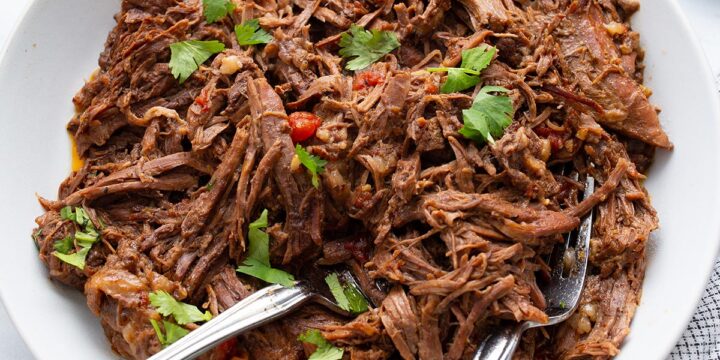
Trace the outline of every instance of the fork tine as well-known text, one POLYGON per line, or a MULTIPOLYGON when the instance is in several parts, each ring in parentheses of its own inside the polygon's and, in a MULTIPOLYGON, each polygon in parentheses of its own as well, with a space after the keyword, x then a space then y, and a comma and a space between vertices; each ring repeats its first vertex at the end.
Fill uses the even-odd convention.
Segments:
MULTIPOLYGON (((565 266, 564 257, 565 253, 570 247, 571 242, 575 241, 573 245, 575 252, 575 267, 572 271, 580 270, 586 266, 585 258, 589 255, 589 242, 591 235, 593 215, 591 211, 583 220, 578 230, 570 233, 566 235, 565 241, 563 246, 556 246, 553 252, 553 256, 551 259, 555 261, 550 265, 552 269, 551 276, 552 281, 557 281, 563 277, 565 266)), ((594 178, 587 176, 585 182, 585 187, 582 200, 587 199, 594 191, 595 183, 594 178)), ((584 268, 582 276, 584 277, 584 268)))
MULTIPOLYGON (((551 263, 552 264, 557 254, 556 253, 557 249, 561 245, 555 245, 550 253, 543 258, 545 262, 549 267, 551 263)), ((567 162, 569 163, 564 164, 559 173, 562 176, 567 176, 572 172, 574 168, 572 162, 567 162)), ((570 234, 566 234, 564 244, 564 249, 567 249, 570 239, 570 234)), ((578 174, 574 172, 570 178, 577 181, 578 179, 578 174)))

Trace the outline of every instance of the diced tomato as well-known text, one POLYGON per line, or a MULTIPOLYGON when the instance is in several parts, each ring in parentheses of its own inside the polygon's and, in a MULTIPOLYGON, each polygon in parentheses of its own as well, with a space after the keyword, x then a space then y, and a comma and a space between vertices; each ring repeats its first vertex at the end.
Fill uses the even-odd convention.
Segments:
POLYGON ((196 97, 195 102, 196 103, 201 106, 201 111, 204 112, 208 111, 209 109, 208 103, 206 98, 202 95, 196 97))
POLYGON ((211 359, 216 360, 229 360, 235 355, 236 351, 237 342, 237 338, 232 338, 217 346, 213 351, 211 359))
POLYGON ((557 151, 561 149, 563 145, 562 138, 558 135, 554 133, 548 137, 553 152, 557 151))
POLYGON ((540 127, 536 127, 534 130, 536 134, 542 137, 546 138, 552 133, 554 132, 552 131, 553 130, 546 126, 542 126, 540 127))
POLYGON ((384 84, 384 80, 379 73, 372 71, 366 71, 357 74, 354 79, 353 90, 357 91, 365 89, 369 87, 373 87, 384 84))
POLYGON ((353 256, 360 264, 364 264, 369 260, 368 256, 368 252, 369 248, 366 238, 360 238, 356 241, 349 241, 344 244, 344 248, 350 252, 353 256))
POLYGON ((428 86, 427 84, 425 89, 427 93, 432 94, 437 94, 438 90, 438 88, 437 86, 433 84, 429 84, 428 86))
POLYGON ((539 136, 545 138, 549 140, 553 153, 561 149, 563 145, 563 132, 557 131, 550 128, 546 126, 541 126, 534 129, 535 133, 539 136))
POLYGON ((314 114, 307 112, 296 112, 289 115, 289 124, 291 128, 291 138, 295 143, 305 141, 314 135, 316 131, 322 123, 322 119, 314 114))

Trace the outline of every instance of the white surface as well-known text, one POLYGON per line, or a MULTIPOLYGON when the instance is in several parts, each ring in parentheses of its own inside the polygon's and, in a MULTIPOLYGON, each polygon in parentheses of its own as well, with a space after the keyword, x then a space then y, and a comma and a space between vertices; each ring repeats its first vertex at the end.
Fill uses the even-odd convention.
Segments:
MULTIPOLYGON (((35 353, 40 359, 98 359, 108 355, 108 351, 97 321, 88 311, 80 296, 50 283, 35 255, 35 250, 28 238, 33 218, 41 212, 33 199, 34 191, 52 197, 68 168, 67 139, 58 133, 72 113, 70 98, 82 84, 81 79, 92 71, 117 6, 115 1, 69 0, 42 0, 43 7, 34 7, 33 15, 47 16, 41 23, 44 27, 18 33, 8 60, 23 58, 30 60, 8 69, 0 65, 0 121, 4 130, 0 135, 0 160, 10 171, 0 179, 1 189, 14 188, 13 194, 0 193, 4 248, 13 254, 0 263, 0 289, 14 317, 23 319, 19 324, 35 353), (6 84, 17 82, 39 85, 15 87, 9 92, 6 84), (74 21, 53 24, 65 14, 74 21), (30 140, 19 135, 28 133, 36 134, 30 140), (63 345, 72 338, 72 351, 63 345), (34 174, 20 180, 15 174, 34 174), (31 96, 42 98, 41 106, 31 96), (34 164, 44 164, 42 171, 34 164)), ((689 47, 685 33, 670 9, 664 8, 666 0, 648 0, 636 21, 648 53, 648 80, 655 93, 652 100, 663 107, 662 120, 677 148, 672 154, 660 154, 647 184, 660 213, 662 229, 655 234, 643 301, 627 343, 618 359, 663 359, 691 316, 710 269, 717 241, 717 226, 713 220, 718 218, 718 133, 717 114, 707 107, 716 99, 700 64, 694 58, 697 50, 689 47), (701 158, 708 174, 694 162, 701 158)), ((720 71, 720 2, 713 0, 682 0, 710 56, 717 75, 720 71)), ((0 357, 10 359, 32 359, 0 308, 0 357)), ((28 0, 12 0, 0 12, 0 44, 4 40, 28 0)))

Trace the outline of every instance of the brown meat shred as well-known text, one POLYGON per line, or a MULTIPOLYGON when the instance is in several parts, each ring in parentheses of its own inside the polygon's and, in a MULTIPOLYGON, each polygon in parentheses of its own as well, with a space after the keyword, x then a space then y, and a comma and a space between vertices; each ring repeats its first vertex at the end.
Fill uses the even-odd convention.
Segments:
MULTIPOLYGON (((643 51, 628 19, 640 8, 637 0, 416 0, 398 1, 232 0, 236 10, 213 24, 206 23, 201 0, 123 0, 99 61, 99 69, 73 98, 77 112, 67 126, 85 163, 60 185, 57 200, 39 198, 45 209, 32 236, 52 279, 84 292, 90 310, 97 315, 113 350, 126 359, 145 359, 163 349, 150 320, 163 320, 148 298, 159 289, 217 316, 267 284, 234 270, 248 255, 248 226, 267 208, 270 262, 300 279, 310 279, 316 266, 347 265, 374 306, 348 319, 317 305, 307 305, 294 314, 240 335, 203 357, 207 359, 307 359, 316 348, 296 339, 305 331, 317 328, 330 343, 345 350, 345 359, 470 359, 483 339, 501 322, 547 321, 547 303, 540 289, 548 274, 547 255, 590 213, 594 214, 589 276, 577 311, 563 324, 525 333, 517 357, 543 359, 609 359, 619 353, 640 300, 647 239, 659 222, 642 182, 656 148, 672 149, 643 80, 643 51), (488 145, 463 137, 463 111, 471 106, 477 90, 486 85, 506 87, 514 111, 512 123, 488 145), (365 69, 346 71, 338 42, 352 24, 396 34, 401 46, 365 69), (463 51, 483 45, 495 46, 499 51, 474 88, 446 95, 439 90, 448 76, 425 68, 460 66, 463 51), (227 49, 209 59, 181 85, 172 75, 170 44, 187 40, 219 40, 227 49), (56 253, 63 239, 72 238, 86 227, 60 216, 66 206, 84 209, 101 239, 90 248, 83 270, 61 260, 56 253), (254 46, 239 46, 233 27, 254 18, 274 40, 254 46), (294 112, 310 112, 322 120, 312 137, 297 143, 291 119, 294 112), (316 187, 295 152, 297 144, 327 163, 316 187), (594 196, 581 200, 583 177, 592 175, 598 182, 594 196)), ((190 332, 203 324, 184 324, 190 332)))

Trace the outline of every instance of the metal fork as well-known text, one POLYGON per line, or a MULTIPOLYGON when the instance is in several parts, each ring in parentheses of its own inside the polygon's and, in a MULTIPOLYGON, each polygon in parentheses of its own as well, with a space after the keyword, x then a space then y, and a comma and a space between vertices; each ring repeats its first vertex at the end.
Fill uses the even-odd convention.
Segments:
MULTIPOLYGON (((473 360, 510 360, 515 352, 524 331, 533 328, 555 325, 568 319, 577 309, 581 293, 583 289, 586 275, 589 253, 589 247, 592 229, 593 215, 592 210, 583 220, 577 232, 577 236, 567 235, 565 243, 561 246, 556 246, 551 257, 551 277, 547 284, 540 288, 548 304, 546 312, 549 318, 547 323, 541 323, 530 321, 518 323, 505 323, 494 329, 492 333, 485 339, 474 356, 473 360), (569 271, 565 268, 564 253, 569 249, 575 252, 575 264, 569 271), (572 244, 574 237, 577 244, 572 244)), ((585 183, 585 190, 582 199, 587 199, 594 191, 595 183, 594 178, 587 176, 585 183)))
MULTIPOLYGON (((320 284, 324 280, 310 279, 310 281, 297 281, 293 287, 285 287, 281 285, 271 285, 256 292, 239 302, 160 352, 151 357, 150 360, 169 360, 192 359, 200 355, 229 338, 267 323, 291 313, 307 302, 315 302, 341 315, 350 316, 350 313, 342 309, 324 293, 328 293, 320 284)), ((337 270, 339 278, 353 285, 367 298, 348 269, 337 270)))

